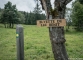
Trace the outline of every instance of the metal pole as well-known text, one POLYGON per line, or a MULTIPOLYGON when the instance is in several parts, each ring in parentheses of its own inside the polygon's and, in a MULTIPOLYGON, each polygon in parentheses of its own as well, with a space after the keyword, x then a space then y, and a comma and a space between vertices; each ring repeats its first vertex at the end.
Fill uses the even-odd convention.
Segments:
POLYGON ((16 28, 16 37, 17 49, 17 60, 24 60, 24 40, 23 27, 21 25, 17 25, 16 28))
MULTIPOLYGON (((49 15, 49 20, 52 20, 52 15, 49 15)), ((52 27, 50 27, 50 31, 52 31, 52 27)))

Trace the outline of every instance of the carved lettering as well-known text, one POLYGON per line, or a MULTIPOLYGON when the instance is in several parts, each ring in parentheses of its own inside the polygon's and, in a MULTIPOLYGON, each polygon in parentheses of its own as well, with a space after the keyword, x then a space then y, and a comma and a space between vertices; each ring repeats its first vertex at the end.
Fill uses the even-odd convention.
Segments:
POLYGON ((56 23, 54 24, 49 24, 49 26, 54 27, 55 26, 59 26, 60 23, 56 23))
POLYGON ((44 23, 41 21, 39 21, 39 23, 44 23))
POLYGON ((66 24, 66 20, 64 19, 56 19, 58 20, 54 19, 56 20, 38 20, 37 23, 38 21, 37 25, 41 27, 45 26, 48 27, 54 27, 65 26, 66 24))
POLYGON ((57 20, 57 23, 62 23, 62 20, 57 20))

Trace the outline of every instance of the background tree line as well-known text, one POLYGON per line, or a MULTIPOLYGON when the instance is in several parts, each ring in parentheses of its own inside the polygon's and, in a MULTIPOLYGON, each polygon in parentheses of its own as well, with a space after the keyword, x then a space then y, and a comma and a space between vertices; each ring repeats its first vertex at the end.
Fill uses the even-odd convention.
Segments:
POLYGON ((37 1, 36 6, 33 11, 30 12, 20 11, 17 10, 16 5, 11 5, 13 4, 9 1, 7 1, 9 2, 4 5, 4 9, 1 9, 0 7, 0 23, 3 23, 5 27, 5 28, 9 28, 7 27, 12 28, 14 27, 14 24, 23 24, 32 25, 36 25, 36 21, 38 20, 42 20, 45 19, 45 14, 41 13, 42 12, 37 1))
POLYGON ((69 26, 73 26, 73 30, 74 29, 77 31, 83 31, 83 0, 75 0, 72 4, 72 8, 66 8, 66 12, 65 15, 67 22, 67 27, 68 25, 67 29, 68 31, 69 27, 69 26))
MULTIPOLYGON (((0 7, 0 23, 3 23, 5 27, 13 28, 14 26, 14 24, 21 24, 32 25, 36 25, 36 21, 39 20, 44 20, 46 18, 45 15, 46 14, 43 14, 40 8, 39 4, 39 0, 34 0, 36 4, 36 5, 33 11, 30 12, 20 11, 17 10, 16 5, 11 5, 13 4, 9 1, 7 1, 9 2, 4 5, 4 9, 1 9, 0 7)), ((67 21, 67 27, 68 25, 67 30, 70 28, 68 27, 72 25, 77 31, 83 31, 83 0, 75 0, 72 4, 72 8, 66 8, 65 17, 67 21)))
POLYGON ((72 23, 74 27, 77 31, 83 31, 83 0, 74 0, 76 1, 72 3, 72 12, 71 13, 72 23))

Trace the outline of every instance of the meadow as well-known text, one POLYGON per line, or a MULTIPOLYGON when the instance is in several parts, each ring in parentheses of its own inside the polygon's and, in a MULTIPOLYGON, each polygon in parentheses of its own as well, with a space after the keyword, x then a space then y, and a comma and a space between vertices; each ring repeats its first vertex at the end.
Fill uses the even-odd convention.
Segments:
MULTIPOLYGON (((48 28, 44 27, 40 28, 42 27, 38 27, 35 25, 23 25, 24 29, 24 57, 25 55, 24 60, 54 60, 53 53, 52 54, 52 49, 49 36, 48 28)), ((5 28, 4 27, 1 23, 0 25, 0 60, 16 60, 17 56, 16 55, 17 51, 16 50, 16 29, 14 28, 15 29, 5 28)), ((66 42, 65 44, 68 56, 70 57, 68 58, 83 58, 83 32, 78 32, 71 28, 70 27, 69 32, 65 32, 65 36, 66 42)))

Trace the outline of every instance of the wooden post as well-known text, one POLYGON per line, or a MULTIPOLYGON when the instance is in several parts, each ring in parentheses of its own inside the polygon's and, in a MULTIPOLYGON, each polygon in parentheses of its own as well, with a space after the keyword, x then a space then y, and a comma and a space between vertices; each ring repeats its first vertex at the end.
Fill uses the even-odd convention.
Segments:
POLYGON ((24 38, 23 31, 23 27, 21 25, 17 25, 16 28, 16 36, 17 48, 17 60, 24 60, 24 38))

